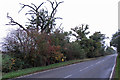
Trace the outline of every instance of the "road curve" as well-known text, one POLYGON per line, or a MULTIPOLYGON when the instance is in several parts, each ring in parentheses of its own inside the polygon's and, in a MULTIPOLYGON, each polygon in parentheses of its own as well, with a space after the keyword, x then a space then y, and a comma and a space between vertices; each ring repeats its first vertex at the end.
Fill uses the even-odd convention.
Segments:
POLYGON ((39 72, 32 74, 19 77, 18 78, 18 79, 23 78, 37 78, 35 79, 40 78, 65 78, 63 79, 70 78, 109 78, 111 74, 113 66, 114 66, 117 54, 112 54, 114 55, 110 55, 103 57, 93 60, 82 62, 75 64, 70 65, 63 67, 58 68, 44 71, 43 72, 39 72))

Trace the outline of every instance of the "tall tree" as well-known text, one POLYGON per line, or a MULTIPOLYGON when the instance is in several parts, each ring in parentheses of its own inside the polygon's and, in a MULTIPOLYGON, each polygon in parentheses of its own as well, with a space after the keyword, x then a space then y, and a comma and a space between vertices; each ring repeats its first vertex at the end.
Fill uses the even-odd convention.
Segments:
POLYGON ((30 8, 29 9, 29 11, 24 15, 28 15, 32 17, 27 20, 29 21, 28 24, 25 26, 24 26, 15 21, 11 16, 7 15, 8 19, 10 19, 10 21, 8 25, 17 25, 21 28, 20 29, 16 31, 11 35, 10 35, 5 39, 7 39, 5 45, 4 43, 4 47, 16 57, 18 57, 23 60, 27 63, 31 65, 32 66, 37 66, 46 65, 46 63, 50 60, 48 60, 51 55, 50 53, 53 53, 51 49, 49 47, 53 48, 51 47, 54 46, 49 43, 51 30, 54 29, 55 24, 55 20, 58 19, 62 19, 56 16, 57 9, 59 5, 60 4, 64 2, 58 2, 56 1, 52 2, 48 0, 47 0, 50 4, 52 9, 47 10, 45 7, 42 7, 43 4, 45 4, 44 2, 37 6, 35 4, 31 3, 31 5, 21 4, 22 6, 21 10, 19 12, 26 7, 30 8), (20 55, 17 54, 20 53, 20 55), (39 60, 39 64, 38 62, 39 60))
POLYGON ((94 51, 90 52, 94 54, 94 56, 99 56, 104 55, 105 47, 104 45, 105 43, 104 39, 106 39, 105 34, 101 34, 101 32, 95 32, 94 34, 89 37, 93 42, 92 44, 93 50, 94 51))
POLYGON ((72 33, 72 35, 76 37, 77 41, 80 41, 84 39, 84 38, 88 38, 85 36, 91 32, 87 31, 88 27, 88 25, 86 25, 82 24, 81 27, 79 27, 71 28, 72 31, 76 33, 72 33))
POLYGON ((63 3, 63 1, 61 2, 57 2, 56 0, 53 2, 49 0, 47 0, 51 5, 52 11, 48 11, 48 9, 41 7, 45 2, 42 3, 38 6, 34 5, 36 4, 31 3, 31 5, 21 4, 22 6, 21 10, 19 12, 24 8, 27 7, 30 9, 28 12, 27 11, 25 15, 30 15, 31 17, 32 18, 27 20, 29 20, 29 23, 26 27, 22 25, 17 22, 11 17, 7 14, 7 18, 11 20, 10 21, 8 25, 17 25, 28 33, 32 30, 43 33, 45 32, 46 33, 50 33, 54 26, 56 25, 55 20, 58 19, 62 19, 59 17, 55 17, 57 10, 57 9, 59 5, 59 4, 63 3))
POLYGON ((120 30, 114 34, 110 43, 110 45, 116 47, 117 48, 117 52, 119 52, 120 54, 120 30))

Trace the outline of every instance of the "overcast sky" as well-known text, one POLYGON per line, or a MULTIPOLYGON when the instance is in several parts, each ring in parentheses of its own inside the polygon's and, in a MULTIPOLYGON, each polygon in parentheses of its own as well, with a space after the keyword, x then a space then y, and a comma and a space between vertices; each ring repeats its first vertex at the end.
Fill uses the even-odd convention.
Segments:
MULTIPOLYGON (((62 20, 57 21, 59 26, 60 23, 62 23, 62 28, 63 26, 65 31, 69 31, 71 27, 72 28, 78 26, 81 24, 88 24, 90 29, 91 34, 95 32, 96 31, 101 31, 101 33, 106 34, 106 36, 110 37, 117 31, 118 27, 118 1, 120 0, 56 0, 59 1, 63 1, 65 2, 61 4, 58 9, 57 16, 61 17, 64 19, 62 20)), ((19 13, 17 12, 21 9, 21 5, 18 3, 22 3, 27 4, 33 3, 37 5, 38 5, 42 2, 47 0, 2 0, 0 3, 0 42, 3 41, 2 38, 6 37, 7 34, 11 28, 17 28, 14 26, 8 26, 4 25, 7 24, 9 20, 8 20, 6 16, 8 11, 10 16, 11 16, 17 21, 22 24, 24 24, 26 19, 26 16, 24 16, 25 11, 29 10, 27 8, 22 11, 19 13)))

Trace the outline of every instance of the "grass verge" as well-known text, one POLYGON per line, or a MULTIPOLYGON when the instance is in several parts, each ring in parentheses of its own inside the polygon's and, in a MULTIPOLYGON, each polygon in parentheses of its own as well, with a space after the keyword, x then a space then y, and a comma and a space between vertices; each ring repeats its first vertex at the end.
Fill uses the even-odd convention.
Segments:
POLYGON ((33 73, 42 71, 55 68, 64 66, 72 64, 81 62, 95 59, 96 58, 89 58, 89 59, 75 60, 68 61, 59 63, 52 64, 47 66, 37 67, 29 68, 20 70, 7 73, 2 76, 2 80, 9 79, 21 76, 33 73))
POLYGON ((120 80, 120 53, 117 57, 117 61, 115 69, 115 78, 119 78, 117 79, 120 80))

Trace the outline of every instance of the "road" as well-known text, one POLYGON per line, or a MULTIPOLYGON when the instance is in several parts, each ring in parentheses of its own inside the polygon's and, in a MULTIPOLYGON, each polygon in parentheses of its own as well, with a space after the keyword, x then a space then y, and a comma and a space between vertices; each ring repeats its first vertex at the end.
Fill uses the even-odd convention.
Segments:
POLYGON ((83 62, 75 64, 69 65, 67 66, 54 69, 48 70, 45 71, 32 74, 20 77, 17 78, 65 78, 63 79, 68 78, 109 78, 111 74, 113 66, 114 66, 116 57, 118 55, 114 54, 113 55, 109 55, 104 57, 101 57, 97 59, 83 62))

